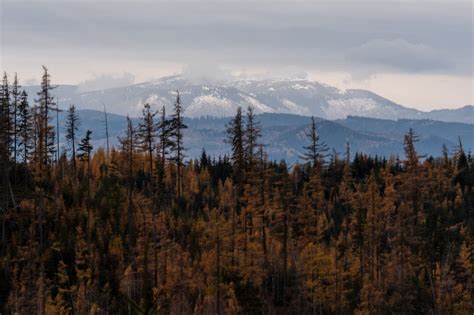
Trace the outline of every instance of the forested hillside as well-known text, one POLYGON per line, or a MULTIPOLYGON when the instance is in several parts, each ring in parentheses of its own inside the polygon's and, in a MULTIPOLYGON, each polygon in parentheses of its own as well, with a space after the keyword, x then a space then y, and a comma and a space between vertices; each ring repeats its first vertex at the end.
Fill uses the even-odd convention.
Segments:
MULTIPOLYGON (((460 139, 467 153, 474 148, 474 124, 452 123, 428 120, 385 120, 351 116, 343 120, 330 121, 315 117, 318 134, 327 144, 330 148, 343 155, 346 143, 349 142, 353 152, 361 152, 374 156, 404 156, 403 135, 411 128, 417 131, 420 137, 416 147, 421 155, 440 156, 444 144, 450 153, 454 151, 460 139)), ((262 129, 260 142, 264 144, 269 160, 275 161, 285 160, 287 164, 302 163, 303 147, 307 142, 305 131, 310 125, 310 117, 286 114, 267 113, 255 115, 261 123, 262 129)), ((191 118, 185 117, 184 122, 188 127, 184 133, 184 140, 186 144, 187 159, 199 158, 204 147, 211 157, 223 156, 229 153, 229 146, 224 142, 226 126, 231 116, 222 118, 210 117, 191 118)), ((82 110, 76 109, 76 113, 81 121, 78 131, 83 135, 88 129, 93 132, 92 144, 96 148, 105 147, 107 139, 104 112, 95 110, 82 110)), ((107 113, 109 141, 111 146, 119 146, 118 137, 125 131, 127 124, 126 116, 107 113)), ((67 106, 62 102, 62 112, 59 112, 59 151, 67 149, 67 141, 65 137, 67 129, 67 106)), ((132 117, 132 124, 138 124, 140 117, 132 117)), ((51 124, 56 125, 56 118, 53 114, 51 124)), ((151 108, 155 110, 160 108, 150 104, 151 108)))
POLYGON ((52 118, 56 114, 50 77, 45 67, 41 88, 35 104, 29 104, 15 78, 10 82, 5 74, 1 91, 0 124, 0 147, 1 183, 0 314, 384 314, 472 314, 474 310, 474 161, 460 141, 453 155, 446 149, 436 158, 418 155, 416 130, 409 129, 403 137, 405 156, 398 158, 378 158, 351 151, 348 142, 344 156, 331 152, 319 136, 314 119, 308 121, 301 165, 269 161, 261 137, 262 128, 251 107, 243 111, 239 108, 227 125, 226 136, 229 152, 227 156, 211 158, 204 150, 200 159, 187 159, 181 98, 177 91, 173 112, 155 112, 146 104, 138 124, 127 119, 127 128, 119 139, 119 147, 93 148, 94 132, 78 132, 81 123, 73 105, 66 114, 67 150, 59 150, 52 118))

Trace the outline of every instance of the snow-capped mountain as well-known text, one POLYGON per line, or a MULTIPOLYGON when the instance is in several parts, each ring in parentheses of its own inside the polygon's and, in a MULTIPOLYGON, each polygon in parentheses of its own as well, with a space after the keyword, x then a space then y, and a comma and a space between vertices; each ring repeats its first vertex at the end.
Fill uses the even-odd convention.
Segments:
MULTIPOLYGON (((185 109, 184 115, 188 117, 197 117, 206 116, 223 117, 232 116, 238 107, 252 106, 257 114, 264 113, 287 113, 308 116, 312 115, 330 120, 343 119, 349 116, 359 116, 386 119, 394 119, 405 118, 409 119, 434 118, 440 120, 474 123, 474 116, 472 111, 464 110, 459 114, 454 110, 435 111, 428 113, 404 107, 369 91, 363 90, 341 90, 318 82, 301 79, 238 80, 219 84, 198 84, 190 81, 181 76, 168 76, 160 79, 124 87, 95 91, 82 92, 77 86, 58 86, 53 92, 59 98, 60 107, 66 108, 69 104, 75 104, 78 109, 102 109, 102 104, 106 104, 108 111, 114 113, 133 116, 139 116, 145 102, 157 109, 165 106, 168 112, 171 112, 176 96, 176 89, 180 92, 182 102, 185 109)), ((32 102, 39 87, 27 87, 32 102)))
POLYGON ((317 82, 300 79, 293 80, 274 80, 252 81, 243 81, 235 82, 235 86, 251 94, 260 102, 266 104, 271 104, 275 111, 281 113, 289 113, 303 115, 312 115, 331 120, 336 119, 342 119, 350 115, 378 118, 388 118, 392 119, 403 118, 411 118, 417 115, 418 111, 401 106, 371 92, 363 90, 342 90, 323 84, 317 82))

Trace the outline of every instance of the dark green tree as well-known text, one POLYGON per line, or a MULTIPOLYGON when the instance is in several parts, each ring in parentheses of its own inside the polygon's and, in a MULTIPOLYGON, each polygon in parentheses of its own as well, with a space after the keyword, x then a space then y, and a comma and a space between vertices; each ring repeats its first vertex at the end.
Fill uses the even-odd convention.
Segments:
POLYGON ((320 141, 320 137, 317 130, 315 120, 313 115, 311 118, 311 124, 310 128, 306 132, 306 136, 309 143, 308 145, 304 147, 305 152, 303 156, 300 157, 306 161, 312 163, 313 168, 316 168, 318 165, 324 158, 328 149, 325 143, 320 141))
POLYGON ((11 91, 11 103, 10 107, 11 127, 12 145, 11 143, 12 149, 12 158, 15 164, 17 162, 18 136, 18 113, 21 93, 20 89, 21 87, 18 83, 18 78, 16 72, 14 78, 14 79, 11 91))
POLYGON ((252 169, 253 164, 258 158, 258 154, 257 149, 259 145, 259 140, 261 136, 261 126, 259 121, 257 120, 252 106, 249 106, 247 110, 247 116, 245 132, 244 137, 244 143, 245 149, 246 159, 249 165, 249 169, 252 169))
MULTIPOLYGON (((67 112, 66 123, 66 139, 69 146, 69 150, 71 151, 71 156, 73 168, 73 174, 77 173, 76 172, 76 150, 77 136, 77 132, 80 126, 80 121, 79 117, 76 112, 75 106, 71 104, 67 112)), ((87 133, 86 136, 87 138, 87 133)))
POLYGON ((180 96, 179 91, 176 91, 177 95, 176 97, 176 101, 174 105, 174 112, 172 116, 170 121, 171 129, 170 135, 172 140, 171 150, 173 154, 171 160, 176 163, 177 171, 177 196, 179 200, 181 193, 181 187, 182 171, 183 161, 185 157, 184 153, 185 149, 183 143, 183 130, 187 128, 187 125, 184 124, 183 115, 183 109, 180 96))
POLYGON ((85 137, 84 137, 81 141, 79 145, 78 150, 80 153, 78 154, 78 158, 87 163, 88 176, 90 176, 91 172, 90 171, 90 163, 91 155, 93 148, 92 144, 91 143, 91 137, 92 131, 88 130, 87 129, 85 137))
POLYGON ((26 164, 30 156, 30 150, 34 149, 33 136, 34 138, 33 131, 33 119, 31 109, 28 102, 28 96, 26 90, 21 93, 20 101, 18 109, 18 133, 19 155, 23 163, 26 164))
POLYGON ((234 183, 236 183, 239 197, 243 192, 244 175, 245 161, 245 151, 244 142, 245 136, 243 122, 242 111, 241 107, 238 107, 236 114, 233 118, 227 125, 227 137, 226 142, 230 144, 232 148, 231 158, 233 163, 234 173, 234 183))
POLYGON ((158 126, 155 122, 156 111, 153 111, 148 103, 146 103, 142 111, 142 116, 139 123, 137 136, 138 138, 138 143, 143 151, 147 153, 148 157, 149 167, 149 175, 151 176, 153 173, 153 153, 156 148, 155 144, 156 140, 158 126))
POLYGON ((52 94, 53 87, 51 86, 50 79, 50 75, 47 68, 43 66, 44 72, 42 78, 40 91, 38 93, 37 106, 38 108, 36 116, 37 132, 37 147, 35 148, 36 152, 37 164, 40 176, 47 177, 47 169, 55 154, 55 134, 54 127, 49 124, 51 118, 50 113, 54 105, 54 98, 52 94))

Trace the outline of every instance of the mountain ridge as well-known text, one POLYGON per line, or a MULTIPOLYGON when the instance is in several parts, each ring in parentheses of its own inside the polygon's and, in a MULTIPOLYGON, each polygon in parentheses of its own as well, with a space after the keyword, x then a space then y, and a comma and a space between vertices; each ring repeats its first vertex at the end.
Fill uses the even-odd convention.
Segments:
MULTIPOLYGON (((474 134, 474 124, 454 123, 425 120, 413 120, 401 119, 397 121, 351 116, 345 119, 333 121, 315 117, 318 131, 322 141, 326 142, 330 148, 342 154, 346 143, 350 143, 352 152, 362 152, 367 154, 383 156, 403 155, 403 135, 412 127, 420 136, 420 140, 416 145, 419 153, 424 155, 441 156, 443 143, 452 151, 457 147, 459 136, 467 152, 474 147, 474 139, 469 135, 474 134)), ((261 122, 262 132, 262 141, 271 160, 279 160, 284 159, 290 163, 301 162, 300 157, 303 153, 303 147, 307 145, 305 133, 310 124, 310 117, 291 114, 270 113, 258 114, 256 119, 261 122)), ((214 157, 222 156, 230 153, 230 146, 224 142, 226 134, 226 125, 229 121, 229 117, 201 117, 195 118, 185 117, 185 122, 189 128, 184 131, 184 141, 188 158, 198 158, 204 148, 208 154, 214 157)), ((94 148, 105 147, 106 140, 105 136, 104 113, 96 110, 77 110, 81 123, 78 134, 81 138, 87 129, 91 129, 94 148)), ((121 115, 108 113, 109 139, 112 146, 118 146, 117 137, 124 133, 126 126, 126 117, 121 115)), ((65 149, 65 120, 66 112, 60 112, 60 128, 61 146, 65 149)), ((133 125, 137 125, 139 118, 132 118, 133 125)))
MULTIPOLYGON (((101 108, 106 103, 108 112, 135 117, 140 115, 143 104, 150 103, 156 110, 164 105, 169 113, 172 109, 176 90, 180 91, 184 108, 184 115, 194 118, 204 116, 228 117, 233 115, 238 107, 245 107, 252 106, 257 114, 264 113, 288 113, 306 116, 316 116, 330 120, 344 119, 351 115, 384 119, 429 119, 452 122, 474 123, 474 106, 467 105, 458 109, 448 109, 425 112, 403 106, 370 91, 359 89, 341 90, 323 83, 300 79, 235 80, 220 84, 214 83, 196 83, 177 75, 127 86, 91 91, 81 91, 80 86, 68 85, 59 85, 53 93, 58 97, 60 107, 65 108, 70 104, 75 104, 78 109, 101 108)), ((26 86, 31 102, 34 101, 38 87, 34 86, 26 86)))

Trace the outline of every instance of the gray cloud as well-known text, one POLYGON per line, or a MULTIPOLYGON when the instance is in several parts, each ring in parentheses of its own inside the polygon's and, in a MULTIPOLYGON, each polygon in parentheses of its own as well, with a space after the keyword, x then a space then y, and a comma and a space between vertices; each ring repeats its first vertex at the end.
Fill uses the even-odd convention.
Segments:
POLYGON ((359 77, 375 72, 382 71, 390 71, 411 72, 416 73, 420 72, 449 70, 449 59, 434 49, 424 44, 416 44, 403 39, 398 38, 393 40, 377 39, 369 41, 361 45, 348 50, 347 59, 348 63, 354 64, 360 67, 358 71, 355 71, 359 77))
POLYGON ((255 3, 227 1, 217 3, 210 1, 139 1, 135 2, 109 1, 5 1, 3 5, 2 28, 2 44, 5 55, 20 55, 24 51, 41 56, 43 51, 51 51, 60 57, 72 59, 76 56, 87 56, 97 61, 114 59, 156 62, 164 61, 183 64, 212 63, 236 66, 272 68, 282 66, 334 71, 358 72, 361 64, 370 64, 370 72, 375 73, 389 69, 406 72, 442 72, 448 74, 472 75, 472 2, 406 1, 387 1, 282 2, 256 1, 255 3), (377 51, 385 55, 376 55, 377 51))
POLYGON ((198 84, 207 83, 209 84, 226 82, 232 80, 233 78, 230 72, 226 70, 214 63, 208 62, 203 63, 199 63, 187 65, 182 72, 183 77, 192 82, 198 84))
POLYGON ((121 75, 104 74, 97 76, 95 74, 94 78, 83 81, 78 84, 78 88, 81 92, 88 91, 100 90, 118 87, 121 87, 133 84, 135 80, 135 76, 130 73, 124 73, 121 75))

